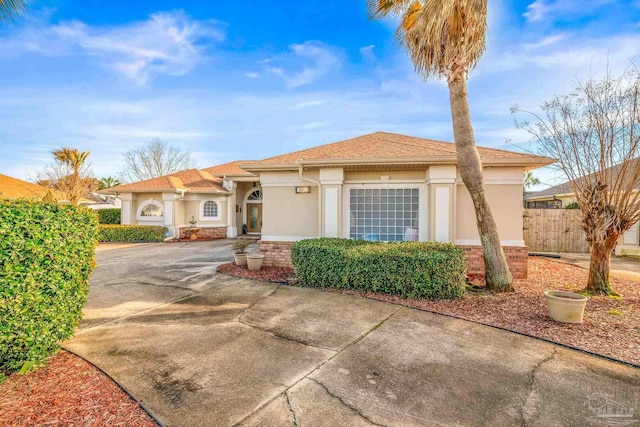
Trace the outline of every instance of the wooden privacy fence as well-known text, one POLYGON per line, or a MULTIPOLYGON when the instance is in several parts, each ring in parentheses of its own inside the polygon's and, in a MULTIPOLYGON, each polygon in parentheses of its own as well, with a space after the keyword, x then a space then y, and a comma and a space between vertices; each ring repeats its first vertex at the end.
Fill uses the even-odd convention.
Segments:
POLYGON ((580 225, 580 217, 581 211, 577 209, 524 209, 523 232, 525 244, 529 247, 529 252, 560 252, 589 253, 589 246, 586 240, 586 235, 580 225))

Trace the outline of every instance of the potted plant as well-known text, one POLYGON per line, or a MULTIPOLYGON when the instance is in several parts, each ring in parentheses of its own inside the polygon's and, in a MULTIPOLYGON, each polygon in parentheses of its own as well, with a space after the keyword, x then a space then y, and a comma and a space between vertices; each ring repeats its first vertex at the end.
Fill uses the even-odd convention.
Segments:
POLYGON ((253 243, 251 240, 245 239, 237 239, 232 246, 232 248, 234 251, 234 256, 235 262, 237 266, 242 266, 247 265, 247 261, 246 256, 247 255, 246 248, 253 243))
POLYGON ((247 266, 250 271, 257 271, 261 269, 264 259, 265 255, 261 254, 250 253, 252 254, 246 254, 246 260, 247 266))
POLYGON ((587 298, 583 295, 571 292, 555 290, 548 290, 543 292, 549 312, 550 317, 555 321, 567 323, 582 323, 585 306, 586 306, 587 298))

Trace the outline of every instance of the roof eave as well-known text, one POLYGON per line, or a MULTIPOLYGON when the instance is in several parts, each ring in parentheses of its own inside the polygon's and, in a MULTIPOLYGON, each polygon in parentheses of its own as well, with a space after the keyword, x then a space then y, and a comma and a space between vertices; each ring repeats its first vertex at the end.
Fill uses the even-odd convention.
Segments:
MULTIPOLYGON (((401 158, 357 158, 335 159, 300 160, 295 163, 285 164, 261 164, 241 165, 242 168, 253 172, 265 171, 296 170, 301 166, 323 167, 375 165, 412 165, 419 164, 428 165, 457 164, 457 159, 455 155, 452 156, 403 157, 401 158)), ((542 167, 555 163, 556 159, 544 158, 523 158, 521 159, 482 159, 483 166, 510 166, 533 167, 542 167)))

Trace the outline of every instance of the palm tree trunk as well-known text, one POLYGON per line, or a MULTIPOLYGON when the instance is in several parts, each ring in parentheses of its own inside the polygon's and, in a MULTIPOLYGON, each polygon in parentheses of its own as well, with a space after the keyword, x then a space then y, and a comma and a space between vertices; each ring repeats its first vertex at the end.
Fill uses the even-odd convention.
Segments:
POLYGON ((513 281, 500 240, 496 224, 491 211, 485 192, 482 165, 475 141, 469 108, 465 77, 459 76, 449 80, 450 100, 455 144, 456 148, 458 168, 463 181, 471 196, 475 210, 478 230, 483 249, 487 288, 494 291, 507 292, 513 291, 513 281))

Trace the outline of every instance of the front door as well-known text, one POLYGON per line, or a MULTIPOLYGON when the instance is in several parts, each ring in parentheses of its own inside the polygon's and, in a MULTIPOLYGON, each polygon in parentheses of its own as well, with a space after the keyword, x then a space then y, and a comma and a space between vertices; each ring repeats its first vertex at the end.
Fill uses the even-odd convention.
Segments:
POLYGON ((262 204, 256 203, 247 203, 247 232, 256 233, 260 233, 262 224, 262 204))

